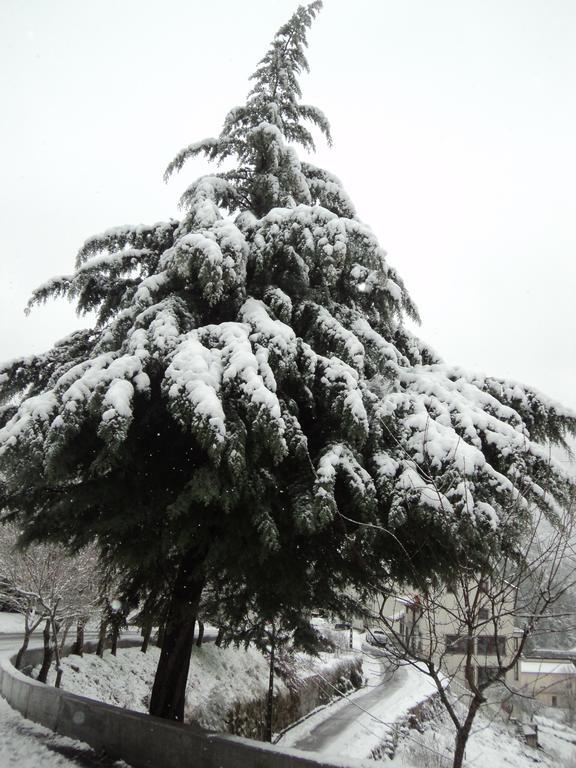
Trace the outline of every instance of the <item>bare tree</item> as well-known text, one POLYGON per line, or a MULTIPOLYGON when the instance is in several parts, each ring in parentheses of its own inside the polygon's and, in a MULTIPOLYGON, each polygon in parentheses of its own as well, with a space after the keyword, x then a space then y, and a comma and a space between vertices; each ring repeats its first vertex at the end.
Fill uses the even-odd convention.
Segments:
POLYGON ((72 556, 59 546, 50 544, 34 544, 22 549, 19 545, 19 531, 14 525, 4 524, 0 530, 0 598, 24 617, 24 639, 16 660, 16 666, 20 667, 32 633, 44 621, 44 657, 39 679, 45 682, 52 659, 57 663, 57 687, 61 681, 60 650, 59 643, 61 629, 89 613, 95 603, 94 581, 97 568, 97 560, 92 550, 86 549, 72 556))
POLYGON ((16 667, 20 669, 23 655, 28 647, 31 635, 39 626, 46 617, 44 609, 38 597, 38 591, 44 591, 45 576, 33 556, 27 553, 15 551, 15 547, 17 538, 14 530, 7 526, 2 531, 0 537, 0 597, 11 610, 23 616, 24 620, 24 638, 16 659, 16 667))
POLYGON ((511 693, 519 688, 518 662, 539 623, 553 616, 556 604, 576 582, 576 560, 574 556, 574 523, 572 509, 564 512, 558 511, 553 526, 540 516, 534 516, 525 533, 507 554, 487 558, 481 567, 472 567, 463 559, 453 565, 454 578, 448 583, 422 582, 404 592, 391 584, 377 611, 377 620, 389 636, 388 653, 400 664, 410 664, 433 679, 441 701, 455 728, 453 768, 461 768, 468 739, 477 713, 489 700, 489 691, 495 686, 505 687, 511 693))
POLYGON ((97 606, 100 619, 99 630, 99 637, 96 652, 98 656, 102 657, 108 640, 112 654, 116 656, 121 631, 127 627, 127 619, 129 611, 130 601, 126 595, 121 573, 115 566, 101 561, 99 571, 95 583, 95 602, 97 606))

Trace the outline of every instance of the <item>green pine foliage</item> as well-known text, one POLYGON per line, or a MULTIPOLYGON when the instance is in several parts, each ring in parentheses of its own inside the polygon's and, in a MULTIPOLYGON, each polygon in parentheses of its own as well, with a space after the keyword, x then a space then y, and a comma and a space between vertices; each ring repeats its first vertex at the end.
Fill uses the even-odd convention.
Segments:
POLYGON ((182 196, 182 220, 110 229, 81 246, 74 273, 51 280, 36 291, 29 306, 60 296, 75 301, 80 314, 96 311, 96 326, 65 338, 45 354, 12 361, 0 368, 0 393, 5 403, 0 438, 1 506, 23 526, 27 540, 57 539, 74 548, 96 539, 105 557, 138 574, 163 562, 168 570, 179 554, 194 548, 218 576, 251 584, 271 573, 280 585, 279 565, 293 563, 300 576, 291 583, 286 605, 329 603, 350 584, 361 590, 373 588, 383 573, 412 579, 446 572, 465 552, 472 563, 502 548, 512 549, 532 506, 538 506, 553 520, 559 507, 569 504, 573 485, 543 446, 576 431, 576 415, 528 387, 449 366, 405 327, 406 318, 418 319, 417 309, 370 228, 359 220, 341 182, 329 172, 300 160, 293 145, 314 148, 310 124, 330 142, 329 122, 320 110, 300 103, 299 76, 306 70, 306 32, 322 4, 317 0, 298 11, 279 31, 255 72, 246 104, 229 112, 220 135, 188 146, 168 165, 167 177, 199 154, 217 163, 215 172, 194 181, 182 196))

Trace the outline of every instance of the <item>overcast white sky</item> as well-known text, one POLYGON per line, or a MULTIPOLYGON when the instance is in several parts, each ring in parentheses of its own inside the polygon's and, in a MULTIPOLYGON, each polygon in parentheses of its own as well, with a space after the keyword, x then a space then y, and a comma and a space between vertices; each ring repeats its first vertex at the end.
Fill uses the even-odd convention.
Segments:
MULTIPOLYGON (((524 381, 576 408, 576 273, 574 256, 576 245, 576 2, 572 0, 328 0, 310 34, 310 75, 303 79, 304 99, 322 108, 331 121, 335 142, 331 150, 321 146, 316 161, 342 178, 363 220, 372 226, 420 308, 423 324, 419 332, 450 363, 524 381)), ((71 271, 78 246, 89 236, 114 225, 155 221, 178 215, 176 204, 181 190, 206 167, 192 163, 167 186, 161 180, 165 166, 183 145, 219 132, 226 110, 245 100, 249 77, 276 30, 297 7, 291 0, 98 0, 0 0, 0 360, 41 350, 82 323, 66 303, 38 309, 27 319, 22 310, 33 287, 54 275, 71 271)))

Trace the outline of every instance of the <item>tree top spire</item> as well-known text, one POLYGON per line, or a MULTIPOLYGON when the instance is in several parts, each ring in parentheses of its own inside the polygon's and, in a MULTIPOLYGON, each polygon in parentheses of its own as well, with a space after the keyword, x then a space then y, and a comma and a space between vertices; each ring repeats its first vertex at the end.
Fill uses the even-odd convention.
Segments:
POLYGON ((302 145, 307 149, 314 149, 314 144, 311 134, 299 124, 301 119, 308 120, 316 124, 331 144, 331 138, 329 125, 326 119, 317 109, 298 104, 298 100, 303 95, 297 78, 303 70, 309 73, 309 66, 305 54, 307 31, 322 5, 321 0, 317 0, 306 6, 300 6, 288 22, 278 30, 266 54, 259 62, 256 71, 249 77, 256 82, 248 96, 247 107, 256 113, 268 111, 271 124, 275 124, 286 138, 302 145))
MULTIPOLYGON (((229 158, 235 158, 238 164, 229 171, 218 173, 208 178, 218 180, 212 191, 217 202, 230 210, 250 210, 260 217, 276 206, 289 207, 299 203, 309 204, 316 201, 326 206, 325 188, 329 184, 333 201, 329 207, 340 215, 354 216, 354 209, 337 179, 330 174, 300 161, 288 143, 301 145, 306 151, 315 151, 314 137, 304 123, 311 123, 318 128, 330 145, 332 141, 329 123, 323 112, 316 107, 300 103, 302 94, 298 79, 302 71, 310 71, 304 50, 307 46, 307 31, 322 5, 321 0, 316 0, 308 5, 299 7, 289 20, 278 30, 267 52, 250 78, 254 83, 245 104, 229 110, 219 136, 194 143, 180 151, 166 169, 165 180, 182 168, 186 160, 200 154, 219 164, 229 158)), ((185 208, 197 195, 199 181, 205 184, 205 177, 191 186, 183 195, 181 203, 185 208)))

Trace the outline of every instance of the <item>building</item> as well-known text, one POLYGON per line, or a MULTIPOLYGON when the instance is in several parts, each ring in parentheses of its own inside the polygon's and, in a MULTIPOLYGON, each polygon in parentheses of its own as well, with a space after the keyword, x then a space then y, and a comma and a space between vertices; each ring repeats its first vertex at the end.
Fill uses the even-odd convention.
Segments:
MULTIPOLYGON (((522 632, 514 627, 515 590, 510 586, 496 606, 480 582, 471 585, 465 591, 442 587, 432 595, 421 596, 417 593, 392 596, 374 603, 373 610, 374 619, 368 628, 386 632, 390 643, 396 648, 416 657, 430 658, 444 675, 466 684, 467 661, 473 682, 482 683, 489 677, 495 678, 502 667, 508 665, 518 650, 522 632)), ((519 667, 516 663, 502 678, 511 686, 519 683, 519 667)))
POLYGON ((562 708, 576 708, 576 654, 558 651, 536 652, 531 657, 521 656, 516 660, 524 631, 515 627, 516 589, 505 582, 487 587, 480 579, 458 590, 443 585, 422 596, 415 591, 375 600, 371 610, 373 618, 366 628, 375 645, 387 645, 393 655, 431 661, 449 680, 456 680, 466 686, 483 683, 488 679, 501 679, 507 687, 492 689, 497 701, 500 697, 499 691, 515 691, 547 706, 562 708), (500 676, 500 671, 510 665, 510 669, 500 676))
POLYGON ((519 663, 519 680, 517 685, 519 693, 529 696, 547 706, 562 708, 570 708, 576 705, 576 667, 571 659, 547 658, 522 658, 519 663))

